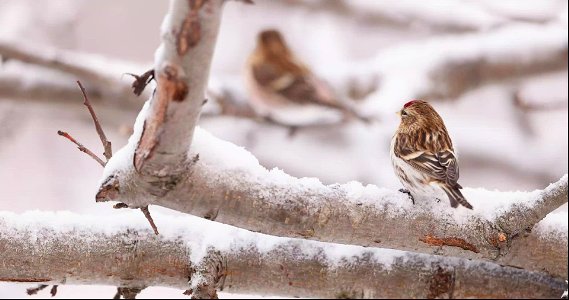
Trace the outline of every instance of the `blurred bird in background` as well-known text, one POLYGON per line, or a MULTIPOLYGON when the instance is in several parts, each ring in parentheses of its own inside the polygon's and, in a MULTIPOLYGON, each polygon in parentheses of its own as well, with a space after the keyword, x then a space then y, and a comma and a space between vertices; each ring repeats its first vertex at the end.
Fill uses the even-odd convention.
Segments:
POLYGON ((452 207, 456 208, 459 204, 472 210, 471 204, 465 198, 460 191, 462 187, 458 184, 459 174, 458 160, 453 148, 453 144, 442 119, 430 104, 421 100, 414 100, 405 104, 399 112, 401 122, 392 140, 391 147, 391 159, 396 175, 406 189, 400 191, 410 194, 413 201, 418 197, 435 197, 441 189, 445 192, 449 199, 452 207))
POLYGON ((338 119, 338 112, 346 120, 357 118, 367 123, 371 120, 362 116, 350 105, 339 100, 329 86, 315 75, 307 66, 297 59, 287 45, 281 33, 276 30, 272 29, 263 31, 258 35, 257 46, 247 61, 246 72, 247 87, 249 92, 251 105, 257 114, 287 124, 295 126, 309 125, 313 123, 325 123, 329 120, 338 119))

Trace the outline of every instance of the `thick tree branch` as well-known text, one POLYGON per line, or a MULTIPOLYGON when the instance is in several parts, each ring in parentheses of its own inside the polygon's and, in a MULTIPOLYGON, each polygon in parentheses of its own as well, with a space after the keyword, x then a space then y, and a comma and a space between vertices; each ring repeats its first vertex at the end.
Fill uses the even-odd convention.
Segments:
POLYGON ((164 22, 164 29, 162 33, 162 43, 157 53, 154 70, 157 83, 156 91, 150 102, 150 113, 146 116, 142 133, 134 154, 134 166, 137 171, 144 175, 150 176, 164 184, 169 184, 170 178, 164 178, 159 174, 172 173, 179 173, 186 168, 187 150, 191 142, 194 128, 199 116, 200 109, 204 100, 210 65, 220 20, 221 8, 223 1, 219 0, 203 1, 172 1, 169 12, 164 22))
POLYGON ((279 236, 300 237, 338 243, 355 244, 364 246, 377 245, 390 248, 463 257, 495 260, 534 270, 545 268, 549 272, 558 276, 566 276, 567 268, 563 261, 567 260, 567 234, 553 235, 535 240, 528 239, 527 232, 550 212, 567 202, 567 176, 543 190, 526 193, 504 193, 467 189, 463 192, 475 208, 473 212, 451 209, 446 202, 419 203, 413 206, 404 194, 354 182, 344 185, 325 186, 316 179, 296 179, 278 170, 269 171, 260 166, 254 157, 243 149, 219 140, 200 130, 194 139, 192 153, 199 154, 199 159, 192 166, 190 171, 177 177, 174 184, 156 194, 154 190, 130 189, 131 185, 139 187, 139 177, 132 175, 131 167, 122 165, 121 161, 128 161, 132 154, 132 148, 140 133, 140 117, 130 144, 123 149, 120 158, 105 169, 105 176, 110 180, 102 186, 98 201, 112 200, 139 205, 158 205, 250 230, 279 236), (541 256, 529 257, 524 262, 514 259, 524 247, 539 247, 560 248, 547 258, 541 256), (439 239, 450 238, 461 239, 468 248, 476 251, 462 250, 466 247, 445 247, 441 249, 423 241, 428 235, 439 239), (535 241, 543 242, 536 246, 535 241))
POLYGON ((271 237, 192 218, 170 218, 161 235, 156 237, 136 215, 126 213, 119 218, 82 216, 69 213, 28 213, 21 215, 2 212, 0 216, 0 247, 4 254, 0 258, 0 281, 23 282, 35 281, 44 284, 105 284, 138 289, 148 286, 166 286, 188 290, 188 278, 193 297, 209 284, 229 292, 289 296, 336 298, 340 297, 377 298, 430 298, 439 297, 462 298, 526 298, 559 297, 565 289, 565 281, 545 274, 501 266, 493 263, 427 255, 393 250, 329 244, 295 239, 271 237))

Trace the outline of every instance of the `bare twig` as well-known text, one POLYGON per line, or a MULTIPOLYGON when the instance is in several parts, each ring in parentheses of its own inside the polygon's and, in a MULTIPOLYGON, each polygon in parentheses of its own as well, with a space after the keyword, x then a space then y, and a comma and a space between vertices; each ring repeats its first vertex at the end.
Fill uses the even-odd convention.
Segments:
POLYGON ((88 109, 94 122, 97 132, 100 138, 104 148, 104 155, 107 161, 112 157, 112 147, 111 142, 107 139, 98 119, 94 110, 88 99, 86 92, 83 86, 79 80, 77 82, 82 92, 84 99, 84 104, 88 109))
POLYGON ((58 285, 53 285, 50 291, 51 296, 54 297, 57 295, 58 287, 58 285))
POLYGON ((79 150, 87 154, 100 164, 100 165, 104 167, 106 163, 100 158, 90 150, 76 140, 70 135, 66 132, 59 130, 58 130, 57 134, 66 138, 72 142, 77 145, 79 150))
POLYGON ((136 296, 145 288, 137 288, 121 287, 117 287, 117 291, 113 299, 121 299, 121 297, 124 299, 136 299, 136 296))
MULTIPOLYGON (((105 149, 104 154, 108 162, 112 156, 112 151, 111 142, 107 139, 93 108, 89 101, 84 88, 80 81, 76 81, 82 92, 84 99, 84 104, 88 109, 94 122, 97 132, 105 149)), ((100 158, 90 150, 84 146, 76 140, 70 135, 66 132, 59 130, 58 134, 66 138, 72 142, 77 145, 79 150, 87 154, 97 161, 103 168, 107 164, 100 158)), ((156 226, 151 216, 147 206, 140 208, 143 213, 148 220, 155 233, 155 234, 159 234, 156 226)), ((124 203, 119 203, 114 206, 115 209, 126 208, 130 207, 124 203)))
POLYGON ((28 295, 34 295, 38 293, 40 291, 48 287, 48 285, 45 285, 41 284, 34 288, 28 288, 26 291, 28 295))
POLYGON ((158 230, 154 222, 152 217, 151 216, 149 211, 148 206, 144 206, 146 207, 141 207, 140 209, 143 213, 149 222, 153 230, 156 235, 160 235, 159 234, 158 230))

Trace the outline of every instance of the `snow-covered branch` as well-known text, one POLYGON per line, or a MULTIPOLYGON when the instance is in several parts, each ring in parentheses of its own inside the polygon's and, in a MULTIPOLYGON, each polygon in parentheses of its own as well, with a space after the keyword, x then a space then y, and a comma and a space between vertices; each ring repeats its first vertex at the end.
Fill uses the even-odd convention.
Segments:
POLYGON ((100 284, 139 288, 151 286, 168 286, 183 290, 192 289, 193 296, 209 284, 230 292, 273 295, 330 298, 398 298, 457 297, 529 298, 558 297, 565 289, 565 281, 546 274, 497 265, 493 263, 429 255, 393 250, 368 248, 268 236, 190 217, 168 217, 162 224, 160 236, 155 236, 138 214, 126 212, 113 216, 99 217, 78 215, 66 212, 54 213, 31 212, 23 214, 0 212, 0 281, 23 282, 36 282, 46 284, 100 284))
POLYGON ((451 209, 446 202, 419 203, 413 206, 406 195, 369 185, 365 187, 356 182, 340 185, 325 186, 314 178, 295 179, 279 170, 265 170, 252 155, 243 149, 213 137, 203 130, 196 131, 190 154, 195 160, 189 171, 173 177, 172 184, 161 189, 144 189, 131 164, 133 151, 141 131, 141 122, 147 111, 147 105, 139 117, 129 144, 114 156, 105 169, 104 182, 98 195, 98 201, 114 200, 126 203, 130 206, 158 205, 254 231, 278 236, 299 237, 330 242, 382 247, 471 258, 495 259, 500 262, 535 270, 545 269, 552 274, 564 277, 567 273, 566 264, 560 263, 567 260, 567 232, 562 229, 548 228, 540 233, 528 234, 541 219, 567 201, 567 176, 543 190, 531 192, 493 192, 480 189, 465 189, 464 193, 476 209, 472 211, 451 209), (541 255, 519 259, 519 253, 541 247, 556 249, 545 257, 541 255), (438 247, 442 245, 450 245, 454 247, 438 247))

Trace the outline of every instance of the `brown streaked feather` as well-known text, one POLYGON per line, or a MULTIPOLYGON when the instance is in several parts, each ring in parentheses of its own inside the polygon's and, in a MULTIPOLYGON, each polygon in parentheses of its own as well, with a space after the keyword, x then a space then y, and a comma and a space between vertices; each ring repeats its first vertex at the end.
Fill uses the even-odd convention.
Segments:
POLYGON ((296 58, 279 32, 275 30, 265 30, 259 34, 258 38, 257 47, 249 59, 249 63, 254 81, 262 88, 280 96, 284 99, 293 103, 302 105, 309 104, 314 104, 338 109, 343 111, 348 110, 336 99, 332 90, 327 84, 320 80, 300 61, 296 58))
POLYGON ((409 115, 402 123, 396 134, 396 138, 394 152, 396 156, 404 160, 417 170, 426 174, 438 181, 446 183, 453 187, 458 185, 459 171, 457 159, 454 153, 452 142, 442 119, 430 105, 423 101, 418 101, 410 107, 405 108, 409 115))
POLYGON ((299 104, 316 104, 339 109, 344 109, 338 104, 328 95, 323 94, 316 86, 320 83, 310 74, 301 75, 289 72, 285 72, 278 67, 269 63, 261 63, 253 66, 252 71, 254 79, 262 86, 283 97, 289 101, 299 104))
MULTIPOLYGON (((459 170, 457 160, 451 148, 436 152, 433 151, 435 147, 419 143, 421 140, 402 134, 400 134, 396 137, 394 152, 396 156, 404 160, 417 170, 427 174, 434 179, 450 184, 452 186, 456 186, 459 176, 459 170)), ((444 145, 448 143, 445 141, 435 141, 434 144, 444 145)))
MULTIPOLYGON (((401 123, 394 138, 393 155, 404 161, 412 168, 426 178, 422 180, 424 184, 434 183, 440 187, 448 196, 451 206, 456 208, 460 204, 467 208, 472 209, 472 205, 467 201, 460 191, 462 187, 458 184, 459 174, 458 160, 454 152, 452 142, 442 119, 438 114, 426 101, 415 100, 405 104, 401 112, 401 123)), ((401 180, 401 170, 396 169, 401 180)))

